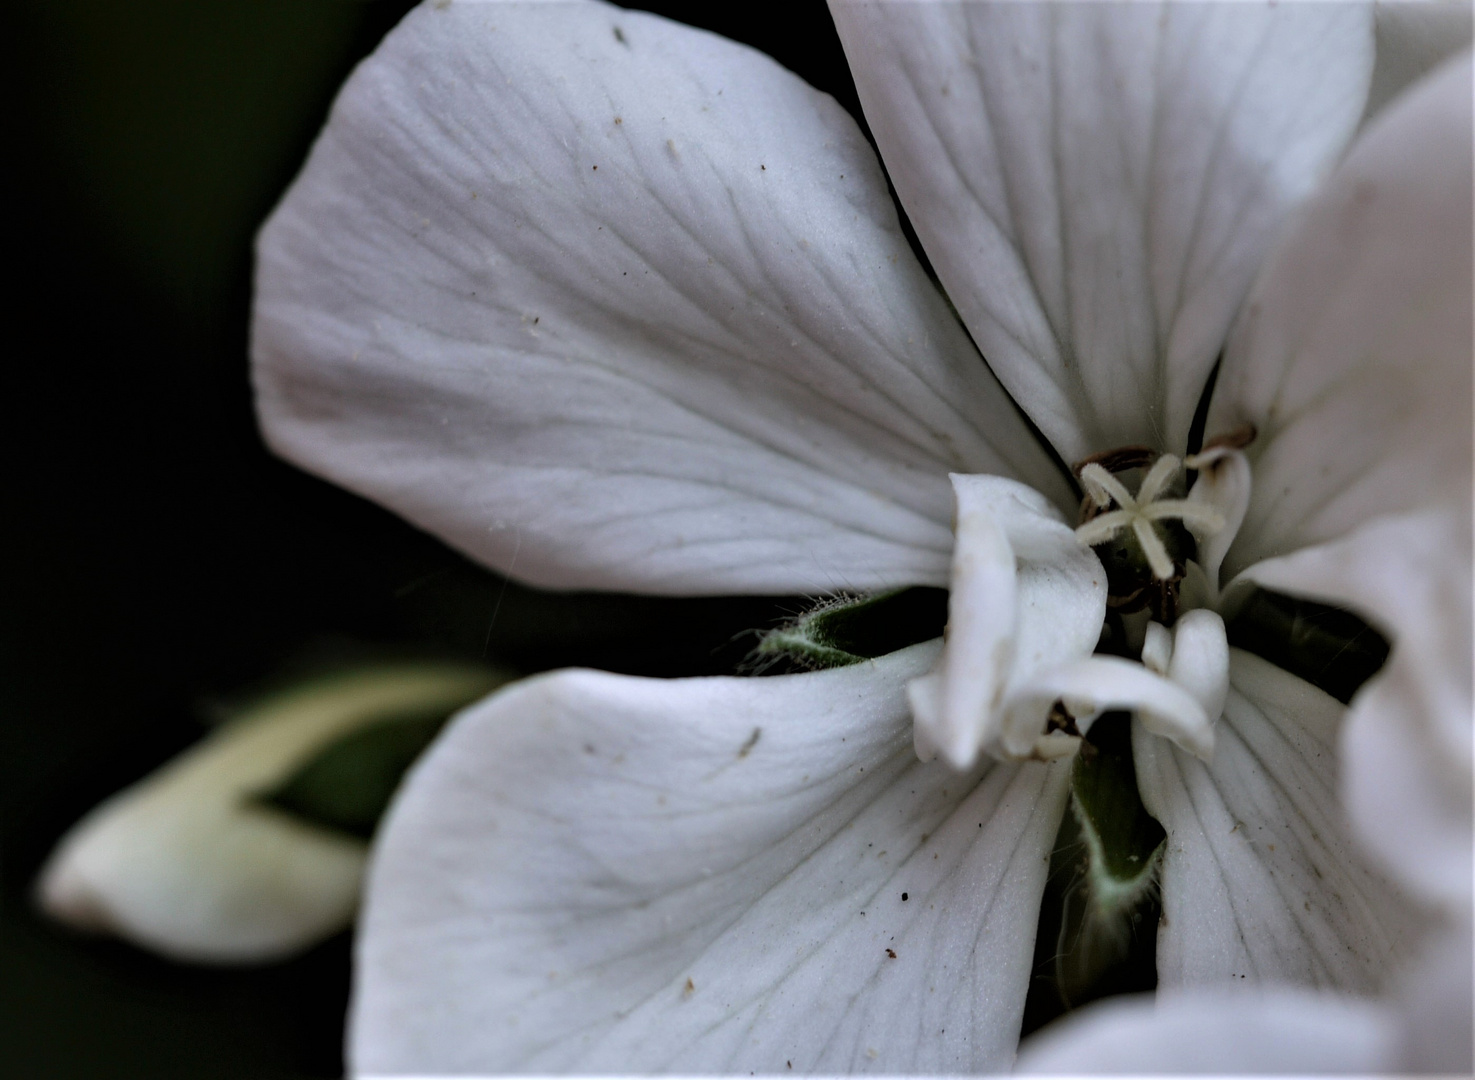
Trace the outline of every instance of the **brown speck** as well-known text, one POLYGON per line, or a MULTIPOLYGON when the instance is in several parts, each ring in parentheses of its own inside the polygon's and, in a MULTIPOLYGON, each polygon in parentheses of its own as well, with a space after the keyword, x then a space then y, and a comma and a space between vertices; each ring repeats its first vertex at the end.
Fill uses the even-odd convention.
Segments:
POLYGON ((762 164, 760 164, 760 170, 762 171, 766 171, 766 165, 762 164))
POLYGON ((755 727, 751 735, 739 749, 736 756, 740 759, 746 758, 759 741, 761 736, 761 727, 755 727))
POLYGON ((682 993, 683 997, 688 997, 695 992, 695 986, 693 981, 689 976, 686 980, 682 993))
POLYGON ((616 116, 614 119, 614 123, 617 125, 622 125, 622 117, 616 116))
POLYGON ((897 954, 894 950, 890 948, 886 948, 885 951, 888 957, 893 959, 897 958, 897 954))
POLYGON ((597 171, 598 166, 593 164, 592 169, 593 171, 597 171))
POLYGON ((1268 846, 1267 844, 1268 850, 1273 852, 1275 849, 1275 845, 1273 844, 1269 844, 1268 846))

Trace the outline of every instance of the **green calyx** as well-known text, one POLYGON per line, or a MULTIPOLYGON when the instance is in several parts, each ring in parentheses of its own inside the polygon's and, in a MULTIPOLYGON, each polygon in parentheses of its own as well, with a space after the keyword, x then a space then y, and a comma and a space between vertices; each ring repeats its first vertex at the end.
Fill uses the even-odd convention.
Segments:
POLYGON ((1024 1030, 1027 1034, 1069 1010, 1109 995, 1147 991, 1156 987, 1156 933, 1160 912, 1157 884, 1167 834, 1141 803, 1132 755, 1130 715, 1112 712, 1094 722, 1072 766, 1070 810, 1057 837, 1041 913, 1035 956, 1035 975, 1026 1003, 1024 1030))
POLYGON ((1086 849, 1087 881, 1093 907, 1103 918, 1135 906, 1154 886, 1166 834, 1160 824, 1148 813, 1140 798, 1132 755, 1130 722, 1124 714, 1109 715, 1096 722, 1073 763, 1071 808, 1086 849))
POLYGON ((941 636, 946 624, 948 591, 930 587, 916 587, 866 595, 844 595, 827 599, 781 627, 763 633, 748 662, 760 671, 784 661, 803 669, 833 668, 853 664, 941 636))

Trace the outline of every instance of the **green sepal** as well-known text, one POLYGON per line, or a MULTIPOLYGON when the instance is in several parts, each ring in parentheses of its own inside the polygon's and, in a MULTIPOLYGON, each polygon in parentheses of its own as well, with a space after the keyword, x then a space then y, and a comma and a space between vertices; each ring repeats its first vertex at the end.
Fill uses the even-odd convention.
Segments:
POLYGON ((946 625, 948 593, 943 588, 915 587, 862 596, 846 595, 827 599, 782 627, 764 633, 750 660, 760 668, 784 658, 802 667, 818 669, 850 665, 941 636, 946 625))
POLYGON ((324 746, 273 789, 253 795, 254 802, 285 812, 312 824, 369 840, 405 773, 459 707, 416 712, 387 718, 349 732, 324 746))
POLYGON ((1131 744, 1130 722, 1125 714, 1108 714, 1097 721, 1073 762, 1071 807, 1087 850, 1089 885, 1093 903, 1103 914, 1134 905, 1152 887, 1165 836, 1163 828, 1145 809, 1138 790, 1131 744))
POLYGON ((1349 702, 1356 691, 1384 665, 1389 653, 1389 643, 1378 632, 1354 614, 1338 608, 1257 588, 1246 598, 1226 627, 1229 644, 1254 653, 1326 692, 1344 704, 1349 702))
POLYGON ((1166 834, 1141 803, 1132 755, 1130 715, 1112 712, 1096 720, 1073 763, 1070 811, 1062 824, 1051 863, 1051 880, 1043 900, 1036 956, 1038 974, 1026 1004, 1026 1026, 1032 1029, 1069 1010, 1108 995, 1151 990, 1156 984, 1156 931, 1159 913, 1157 882, 1166 834))

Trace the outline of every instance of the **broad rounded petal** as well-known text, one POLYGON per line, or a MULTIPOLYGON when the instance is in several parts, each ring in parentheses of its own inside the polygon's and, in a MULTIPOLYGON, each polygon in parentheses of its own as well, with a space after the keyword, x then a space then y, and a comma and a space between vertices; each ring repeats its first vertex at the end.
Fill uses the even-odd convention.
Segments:
POLYGON ((1016 1071, 1029 1074, 1211 1073, 1220 1074, 1272 1073, 1285 1075, 1390 1073, 1398 1070, 1398 1020, 1393 1010, 1365 1000, 1284 989, 1266 992, 1185 992, 1115 998, 1087 1007, 1038 1033, 1023 1045, 1016 1071))
POLYGON ((1160 987, 1247 982, 1325 987, 1350 992, 1370 992, 1381 984, 1390 961, 1415 928, 1419 913, 1359 856, 1338 800, 1336 735, 1344 707, 1328 695, 1250 653, 1231 650, 1231 691, 1216 730, 1216 753, 1208 765, 1134 726, 1134 753, 1143 803, 1168 833, 1161 880, 1163 915, 1156 946, 1160 987))
POLYGON ((939 751, 955 769, 970 769, 981 751, 1009 756, 999 744, 1004 730, 1004 705, 1011 688, 1050 668, 1088 657, 1098 642, 1106 610, 1106 576, 1095 553, 1080 541, 1051 504, 1035 491, 999 476, 952 476, 957 505, 946 645, 935 669, 909 687, 920 757, 939 751))
POLYGON ((1017 475, 1065 504, 1069 490, 908 248, 874 153, 842 107, 755 51, 662 19, 601 4, 460 2, 419 7, 350 78, 303 172, 260 235, 253 351, 258 408, 270 445, 295 462, 383 503, 490 566, 542 586, 615 588, 672 594, 823 591, 945 583, 951 548, 949 470, 1017 475))
POLYGON ((99 805, 64 837, 43 868, 36 897, 49 915, 83 930, 108 932, 176 959, 212 963, 258 962, 282 958, 348 926, 356 909, 368 845, 354 837, 315 827, 252 799, 271 789, 333 739, 405 713, 454 709, 505 680, 478 668, 415 664, 384 667, 318 681, 263 701, 150 777, 99 805))
POLYGON ((1366 131, 1265 267, 1227 350, 1207 425, 1210 436, 1251 422, 1259 435, 1246 451, 1254 471, 1248 513, 1225 563, 1225 579, 1257 561, 1345 535, 1372 517, 1420 508, 1450 498, 1467 498, 1471 480, 1472 220, 1471 67, 1467 57, 1449 64, 1387 109, 1366 131))
POLYGON ((850 668, 765 679, 645 680, 577 670, 530 680, 463 714, 411 776, 376 848, 360 942, 350 1045, 354 1069, 364 1074, 546 1072, 958 1072, 1004 1069, 1015 1052, 1048 856, 1063 812, 1067 775, 1062 766, 988 764, 965 776, 913 755, 903 687, 936 657, 928 643, 850 668))
POLYGON ((1460 0, 1379 0, 1374 7, 1376 58, 1364 120, 1365 124, 1399 94, 1450 57, 1470 47, 1472 35, 1472 8, 1460 0))
POLYGON ((1343 795, 1360 840, 1412 890, 1457 912, 1470 910, 1475 829, 1472 825, 1472 760, 1475 756, 1475 703, 1472 699, 1471 523, 1468 503, 1451 508, 1374 520, 1342 540, 1252 566, 1244 577, 1276 590, 1340 605, 1368 618, 1392 640, 1388 665, 1353 698, 1343 734, 1343 795))
POLYGON ((937 272, 995 372, 1067 461, 1134 442, 1182 453, 1196 406, 1236 311, 1288 208, 1308 193, 1343 148, 1361 112, 1373 60, 1370 13, 1352 5, 907 4, 834 0, 832 6, 864 107, 898 193, 937 272))

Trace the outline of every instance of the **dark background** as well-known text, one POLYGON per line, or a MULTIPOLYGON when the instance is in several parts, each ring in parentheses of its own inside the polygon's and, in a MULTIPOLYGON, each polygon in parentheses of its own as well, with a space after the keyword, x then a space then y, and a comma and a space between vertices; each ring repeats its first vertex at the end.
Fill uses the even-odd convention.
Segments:
MULTIPOLYGON (((12 210, 3 217, 11 275, 5 324, 6 562, 0 702, 0 1060, 12 1076, 336 1077, 349 974, 348 934, 291 963, 244 971, 178 967, 120 943, 78 937, 38 919, 29 902, 30 881, 57 837, 96 802, 144 775, 201 736, 214 707, 292 673, 370 656, 416 654, 486 658, 530 671, 574 662, 660 675, 730 670, 753 641, 739 632, 770 625, 797 600, 670 601, 538 594, 479 570, 394 517, 268 457, 254 429, 246 366, 252 235, 299 165, 339 83, 410 5, 394 0, 133 0, 25 0, 8 4, 4 123, 12 210)), ((740 5, 665 5, 664 12, 753 44, 860 111, 822 2, 787 3, 782 26, 755 24, 740 5)))

